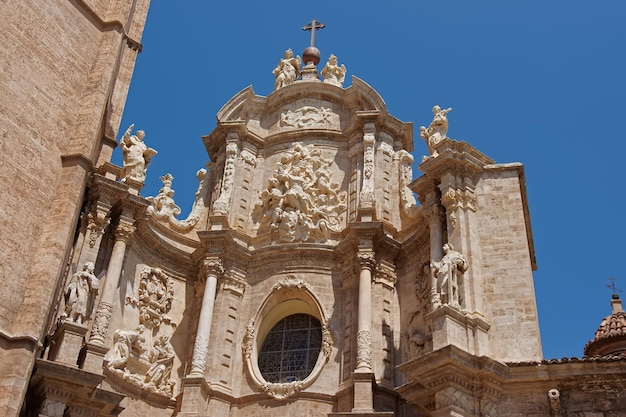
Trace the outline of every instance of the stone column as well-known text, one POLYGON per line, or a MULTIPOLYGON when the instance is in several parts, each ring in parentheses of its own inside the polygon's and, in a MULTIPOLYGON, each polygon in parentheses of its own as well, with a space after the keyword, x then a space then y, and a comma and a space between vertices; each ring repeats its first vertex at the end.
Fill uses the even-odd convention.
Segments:
POLYGON ((375 255, 372 251, 361 251, 358 255, 360 269, 359 278, 358 312, 357 323, 357 366, 355 372, 372 372, 372 352, 371 347, 372 343, 371 324, 371 294, 372 272, 376 266, 375 255))
POLYGON ((100 300, 95 316, 90 338, 90 342, 104 345, 104 340, 107 334, 111 319, 114 298, 118 287, 121 276, 123 264, 127 246, 136 228, 128 223, 121 221, 115 230, 115 240, 108 266, 105 281, 100 300))
POLYGON ((217 259, 212 259, 204 261, 204 270, 206 274, 206 278, 196 336, 192 360, 192 367, 189 376, 200 376, 204 373, 207 354, 214 307, 217 283, 218 276, 222 275, 224 272, 221 261, 217 259))

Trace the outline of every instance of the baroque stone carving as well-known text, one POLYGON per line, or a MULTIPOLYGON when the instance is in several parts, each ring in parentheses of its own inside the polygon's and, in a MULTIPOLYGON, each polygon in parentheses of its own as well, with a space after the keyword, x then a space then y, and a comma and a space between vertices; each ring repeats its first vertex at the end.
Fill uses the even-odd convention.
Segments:
POLYGON ((204 370, 205 367, 206 357, 208 353, 208 347, 209 341, 207 336, 203 335, 197 335, 195 341, 194 349, 193 353, 192 362, 192 370, 204 370))
POLYGON ((323 107, 303 106, 294 111, 288 110, 281 113, 279 125, 281 127, 287 127, 304 129, 317 127, 322 128, 327 127, 332 124, 333 111, 329 108, 323 107))
POLYGON ((140 323, 150 329, 157 327, 163 322, 172 323, 167 314, 170 310, 174 295, 173 281, 159 268, 144 267, 140 280, 137 298, 127 300, 139 308, 139 315, 140 323))
POLYGON ((331 54, 326 64, 322 70, 321 73, 324 78, 324 83, 335 85, 342 88, 345 78, 346 72, 346 68, 344 64, 339 67, 338 62, 336 55, 331 54))
POLYGON ((82 271, 74 273, 65 287, 65 310, 61 315, 61 320, 66 320, 82 324, 90 317, 93 304, 99 289, 98 280, 94 273, 94 264, 90 262, 86 262, 83 267, 82 271))
POLYGON ((374 276, 374 282, 381 283, 385 285, 390 288, 394 288, 397 280, 397 276, 395 270, 391 266, 381 263, 376 266, 376 270, 374 276))
POLYGON ((374 201, 374 153, 375 135, 373 129, 375 124, 371 123, 367 123, 363 139, 363 178, 362 187, 360 193, 360 206, 370 207, 374 201))
POLYGON ((135 352, 137 356, 143 354, 145 350, 143 345, 145 341, 143 334, 145 330, 145 326, 141 325, 134 330, 128 329, 125 330, 119 329, 114 332, 113 341, 113 345, 104 358, 104 366, 112 370, 116 370, 125 371, 126 366, 131 356, 131 352, 135 352))
POLYGON ((174 380, 170 379, 175 353, 169 341, 169 337, 165 335, 158 337, 149 349, 145 349, 144 325, 140 326, 134 330, 125 330, 119 329, 115 331, 113 340, 114 344, 105 356, 103 366, 112 374, 133 385, 157 395, 169 398, 173 397, 174 380))
POLYGON ((368 269, 372 271, 376 268, 376 264, 375 253, 371 251, 365 251, 357 254, 357 256, 359 263, 361 269, 368 269))
POLYGON ((412 165, 414 161, 413 157, 410 153, 403 149, 395 153, 394 157, 399 163, 399 177, 400 181, 399 185, 400 193, 400 199, 402 212, 406 215, 412 217, 416 216, 418 211, 417 203, 413 192, 409 187, 409 185, 412 181, 412 165))
POLYGON ((227 214, 229 206, 231 201, 234 184, 235 168, 235 164, 238 148, 236 142, 227 142, 225 154, 226 156, 221 188, 219 198, 213 203, 213 208, 214 212, 222 214, 227 214))
POLYGON ((119 143, 123 153, 123 166, 120 179, 124 182, 129 179, 135 181, 143 183, 145 180, 147 168, 152 157, 157 154, 156 150, 147 147, 143 141, 146 133, 142 130, 138 130, 135 135, 130 135, 135 124, 131 124, 124 134, 119 143))
POLYGON ((328 359, 332 352, 332 348, 334 344, 333 336, 331 332, 330 327, 325 323, 322 327, 322 339, 321 350, 324 356, 328 359))
POLYGON ((299 279, 293 275, 288 275, 287 277, 281 280, 272 287, 272 291, 279 291, 288 289, 305 290, 312 292, 311 286, 303 280, 299 279))
POLYGON ((99 302, 98 308, 96 312, 95 317, 91 331, 90 340, 93 341, 99 341, 99 343, 103 344, 102 340, 103 341, 107 334, 112 315, 112 304, 102 301, 99 302))
POLYGON ((232 292, 236 294, 240 297, 244 295, 246 282, 243 279, 237 278, 231 274, 226 274, 228 275, 224 275, 220 282, 220 287, 221 285, 222 290, 227 290, 232 292))
POLYGON ((448 243, 443 246, 444 255, 440 262, 435 261, 431 261, 431 265, 437 278, 437 284, 443 304, 447 304, 453 307, 461 308, 463 304, 462 294, 463 286, 463 274, 468 269, 468 265, 464 256, 459 252, 454 250, 451 244, 448 243))
POLYGON ((164 186, 159 190, 159 194, 154 197, 145 197, 151 204, 146 211, 147 214, 152 216, 159 220, 163 220, 167 221, 171 218, 179 215, 181 211, 180 207, 176 205, 173 198, 175 191, 171 188, 174 177, 169 173, 164 176, 161 176, 160 179, 164 186))
POLYGON ((290 397, 302 390, 303 386, 303 381, 294 381, 289 383, 267 383, 263 384, 263 389, 272 397, 279 400, 282 400, 290 397))
POLYGON ((426 141, 429 153, 433 157, 439 156, 434 148, 437 144, 447 137, 448 125, 447 114, 453 109, 450 108, 443 110, 437 105, 435 105, 432 110, 434 115, 433 120, 428 128, 421 126, 420 129, 420 137, 426 141))
POLYGON ((332 175, 329 168, 333 162, 323 158, 320 151, 309 145, 305 146, 298 142, 282 155, 278 168, 269 180, 268 188, 259 194, 260 201, 255 206, 252 213, 253 220, 260 223, 259 230, 269 229, 277 234, 280 242, 313 241, 326 242, 330 237, 331 232, 340 232, 343 219, 342 213, 346 211, 347 192, 339 190, 339 184, 332 182, 332 175))
POLYGON ((415 276, 414 284, 417 298, 418 302, 418 310, 427 310, 427 306, 429 305, 429 301, 432 301, 431 289, 432 275, 433 271, 429 263, 425 262, 415 276))
POLYGON ((300 72, 301 60, 299 56, 293 57, 293 52, 291 49, 287 49, 284 53, 283 57, 279 62, 277 66, 273 71, 275 78, 274 90, 277 90, 285 86, 293 84, 299 76, 300 72))
POLYGON ((250 319, 246 327, 246 331, 244 335, 242 347, 244 356, 246 359, 250 359, 253 351, 254 351, 255 329, 255 324, 254 319, 250 319))
POLYGON ((476 211, 476 197, 472 190, 468 190, 454 189, 450 188, 443 193, 441 201, 449 214, 450 222, 453 227, 456 227, 457 222, 456 209, 468 209, 472 211, 476 211))
POLYGON ((170 378, 174 360, 175 354, 174 350, 170 343, 168 335, 163 335, 154 342, 152 349, 148 351, 147 359, 151 364, 144 378, 143 385, 147 390, 157 394, 161 394, 169 397, 173 397, 173 388, 176 382, 170 378))
POLYGON ((371 369, 372 359, 372 336, 370 330, 359 330, 357 333, 357 368, 364 368, 371 369))
POLYGON ((103 234, 106 228, 110 222, 110 218, 103 212, 98 212, 94 213, 87 213, 87 230, 89 233, 88 243, 90 248, 94 247, 96 243, 98 238, 103 234))

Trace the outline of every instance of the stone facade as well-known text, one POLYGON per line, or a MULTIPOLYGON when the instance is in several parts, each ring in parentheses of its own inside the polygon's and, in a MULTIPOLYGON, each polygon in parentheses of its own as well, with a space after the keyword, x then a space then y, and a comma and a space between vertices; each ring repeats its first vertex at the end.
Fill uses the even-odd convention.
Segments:
POLYGON ((0 46, 2 82, 0 88, 0 122, 2 181, 7 187, 0 200, 0 232, 3 242, 0 252, 0 272, 4 294, 0 310, 0 415, 15 416, 23 402, 31 372, 56 314, 69 264, 79 265, 72 258, 73 240, 83 205, 86 186, 93 169, 111 157, 136 57, 141 47, 140 41, 150 0, 132 2, 94 0, 52 1, 7 1, 0 3, 0 46))
MULTIPOLYGON (((498 164, 467 143, 447 138, 449 109, 433 108, 433 122, 420 130, 429 152, 419 163, 420 176, 413 180, 413 126, 391 116, 378 92, 357 77, 345 88, 346 67, 333 54, 319 76, 315 62, 304 63, 288 49, 274 71, 276 88, 267 98, 258 95, 248 86, 221 108, 215 130, 203 138, 211 163, 197 172, 198 186, 192 210, 184 220, 174 198, 172 175, 164 174, 158 196, 140 197, 149 158, 157 152, 144 144, 142 131, 118 133, 119 121, 149 2, 137 2, 131 11, 123 2, 74 1, 14 12, 13 26, 5 27, 4 49, 23 43, 21 26, 31 27, 25 16, 58 15, 75 36, 64 36, 57 51, 29 46, 35 74, 21 74, 39 81, 29 85, 17 75, 0 102, 5 110, 13 100, 37 106, 50 117, 34 121, 29 105, 1 113, 15 149, 33 156, 32 163, 51 165, 43 179, 57 187, 25 187, 35 171, 6 151, 0 154, 9 178, 28 180, 5 195, 5 207, 24 213, 15 224, 1 224, 8 241, 3 249, 2 278, 13 296, 0 306, 0 406, 5 415, 42 416, 279 416, 293 413, 314 416, 559 416, 614 417, 624 413, 625 362, 619 340, 605 340, 623 316, 621 309, 599 331, 593 357, 545 361, 542 357, 532 274, 535 262, 523 167, 520 163, 498 164), (118 137, 123 142, 124 163, 121 168, 108 162, 118 137), (67 101, 58 107, 44 101, 52 92, 67 101), (34 221, 38 212, 50 212, 46 222, 34 221)), ((60 28, 49 24, 41 36, 60 37, 60 28)), ((3 70, 20 73, 19 62, 3 70)))

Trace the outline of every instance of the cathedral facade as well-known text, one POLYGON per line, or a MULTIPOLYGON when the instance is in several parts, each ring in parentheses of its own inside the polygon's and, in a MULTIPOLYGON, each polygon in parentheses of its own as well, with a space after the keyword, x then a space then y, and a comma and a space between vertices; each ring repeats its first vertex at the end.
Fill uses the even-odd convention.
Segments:
MULTIPOLYGON (((149 1, 127 8, 124 2, 51 2, 48 10, 30 10, 36 17, 54 12, 73 25, 77 37, 91 39, 78 60, 69 55, 60 65, 58 79, 42 76, 38 93, 63 88, 65 104, 47 119, 23 123, 39 95, 2 117, 14 131, 9 135, 33 153, 46 143, 53 151, 36 156, 51 165, 51 189, 27 193, 11 190, 5 207, 25 211, 18 224, 2 224, 4 235, 10 237, 3 250, 2 280, 13 294, 3 296, 0 319, 0 407, 7 417, 144 416, 218 417, 303 415, 411 417, 546 416, 614 417, 626 414, 626 324, 619 297, 580 359, 543 360, 532 273, 536 266, 522 163, 497 163, 467 143, 447 137, 449 109, 434 106, 432 122, 418 130, 429 154, 414 154, 413 126, 390 115, 378 91, 354 75, 347 87, 347 70, 334 54, 321 66, 319 50, 309 46, 300 57, 288 49, 274 70, 274 91, 265 98, 249 87, 233 96, 217 114, 217 127, 203 139, 211 163, 196 173, 198 184, 192 211, 183 214, 176 203, 172 175, 161 176, 163 186, 156 196, 141 196, 150 160, 158 151, 143 143, 143 132, 131 126, 122 134, 119 124, 149 1), (124 155, 122 167, 110 163, 112 150, 119 144, 124 155), (47 141, 48 124, 64 126, 56 141, 47 141), (36 212, 52 212, 45 222, 35 222, 36 212), (419 174, 413 178, 414 158, 419 158, 419 174), (71 67, 78 78, 61 77, 71 67), (14 227, 23 227, 25 235, 14 236, 14 227)), ((6 171, 14 178, 28 178, 28 166, 14 166, 6 171)), ((32 55, 46 69, 46 47, 41 45, 32 55)), ((7 30, 18 44, 20 28, 7 30)))

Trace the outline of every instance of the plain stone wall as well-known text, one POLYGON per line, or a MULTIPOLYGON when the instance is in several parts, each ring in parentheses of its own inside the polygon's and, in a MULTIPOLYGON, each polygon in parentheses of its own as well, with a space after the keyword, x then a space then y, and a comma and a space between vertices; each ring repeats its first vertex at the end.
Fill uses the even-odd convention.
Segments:
POLYGON ((529 246, 523 206, 521 184, 518 168, 512 168, 487 171, 479 182, 476 191, 478 198, 477 224, 481 247, 484 303, 486 317, 491 326, 488 332, 491 358, 501 361, 537 360, 541 358, 541 348, 529 246))
MULTIPOLYGON (((109 104, 116 109, 105 122, 116 132, 126 96, 136 53, 126 54, 127 45, 123 38, 121 21, 127 21, 131 6, 120 1, 93 1, 89 3, 63 1, 8 0, 0 3, 0 90, 0 178, 5 187, 0 199, 0 235, 3 241, 0 251, 0 276, 3 290, 0 299, 0 336, 5 342, 0 350, 0 415, 15 415, 21 404, 34 359, 35 344, 45 332, 52 300, 64 274, 65 265, 81 206, 87 177, 102 147, 102 123, 108 98, 114 96, 109 104), (15 347, 16 337, 26 334, 32 341, 26 349, 15 347)), ((127 31, 139 41, 150 1, 144 0, 138 3, 127 31)))

